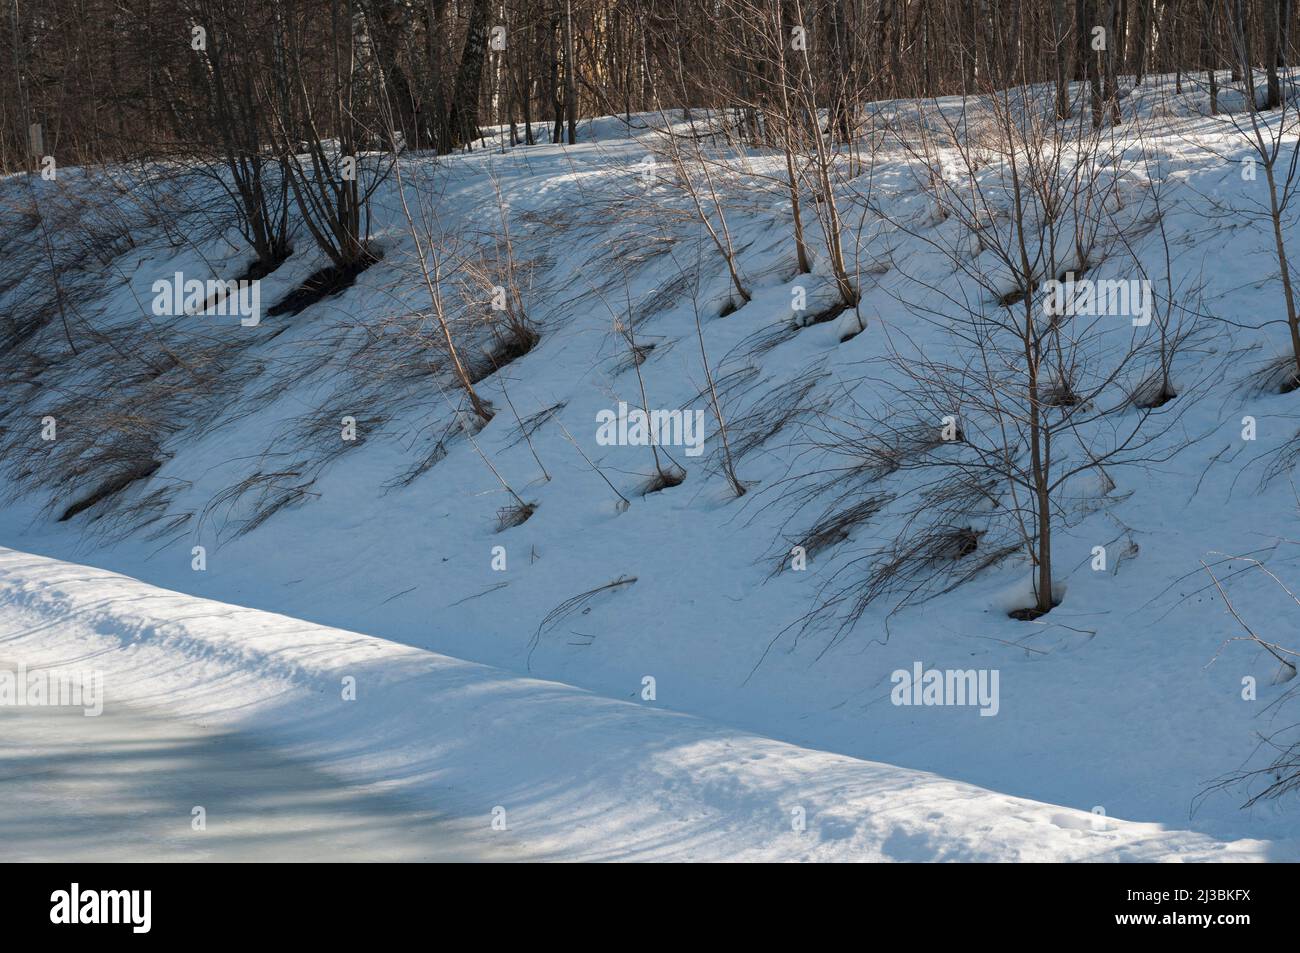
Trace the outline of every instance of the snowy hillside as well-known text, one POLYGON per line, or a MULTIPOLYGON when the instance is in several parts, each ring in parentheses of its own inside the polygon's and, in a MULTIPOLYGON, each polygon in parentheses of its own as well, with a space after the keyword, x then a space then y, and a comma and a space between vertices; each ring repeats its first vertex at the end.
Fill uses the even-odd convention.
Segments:
POLYGON ((1052 498, 1052 610, 1039 615, 1019 496, 984 481, 999 464, 998 386, 1004 347, 979 348, 1014 327, 1024 294, 995 252, 1016 242, 1010 182, 1017 159, 985 144, 997 110, 957 100, 879 104, 870 160, 842 159, 836 202, 860 303, 843 309, 815 194, 804 201, 812 274, 800 274, 780 158, 710 140, 710 117, 644 115, 583 122, 580 143, 403 157, 370 200, 376 262, 346 287, 291 314, 275 307, 327 262, 300 228, 289 260, 259 281, 259 316, 159 314, 157 281, 239 278, 251 262, 212 182, 176 163, 0 181, 4 509, 0 515, 0 657, 42 664, 92 657, 119 698, 260 731, 348 778, 397 786, 447 786, 464 817, 519 802, 512 827, 524 848, 578 857, 914 859, 1298 859, 1294 796, 1258 799, 1293 716, 1291 670, 1234 622, 1205 565, 1263 641, 1299 648, 1298 566, 1295 392, 1285 393, 1289 340, 1263 174, 1245 174, 1246 139, 1196 95, 1151 82, 1124 102, 1135 122, 1063 140, 1061 166, 1086 169, 1097 207, 1050 222, 1041 209, 1022 220, 1041 237, 1037 280, 1140 281, 1150 298, 1127 313, 1072 318, 1059 413, 1052 498), (936 705, 894 673, 976 671, 981 698, 936 705), (681 440, 652 449, 616 425, 619 408, 681 412, 681 440), (444 306, 491 420, 477 419, 457 382, 437 317, 444 306), (343 673, 360 679, 356 716, 329 700, 343 673), (446 302, 432 301, 421 256, 445 269, 446 302), (813 841, 774 831, 803 804, 813 841), (498 292, 536 340, 502 332, 498 292), (733 246, 745 302, 705 221, 733 246), (596 820, 566 827, 577 803, 596 820), (482 750, 512 752, 486 770, 482 750), (711 210, 699 215, 684 174, 711 210))

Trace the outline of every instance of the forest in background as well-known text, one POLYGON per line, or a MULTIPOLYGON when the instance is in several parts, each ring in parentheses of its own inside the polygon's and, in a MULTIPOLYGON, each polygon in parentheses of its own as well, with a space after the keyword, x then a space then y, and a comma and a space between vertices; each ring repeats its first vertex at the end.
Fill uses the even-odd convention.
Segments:
POLYGON ((579 118, 679 108, 734 109, 738 136, 761 143, 775 136, 769 117, 796 88, 801 103, 828 112, 828 134, 848 140, 866 101, 981 93, 1039 82, 1056 84, 1058 114, 1070 114, 1069 83, 1084 82, 1094 123, 1120 122, 1118 75, 1174 74, 1178 81, 1214 83, 1213 68, 1228 69, 1240 80, 1243 63, 1263 71, 1271 106, 1279 99, 1278 68, 1293 62, 1297 28, 1291 0, 505 0, 8 0, 0 28, 5 65, 0 72, 0 172, 33 169, 41 154, 55 155, 65 165, 211 151, 273 153, 318 136, 384 149, 387 113, 406 146, 445 153, 472 147, 484 126, 508 126, 514 143, 574 141, 579 118))

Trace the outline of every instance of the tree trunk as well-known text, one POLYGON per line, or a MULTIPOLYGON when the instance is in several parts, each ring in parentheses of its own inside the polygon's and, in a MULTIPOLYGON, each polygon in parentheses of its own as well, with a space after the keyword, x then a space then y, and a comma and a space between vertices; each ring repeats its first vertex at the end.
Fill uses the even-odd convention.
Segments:
POLYGON ((1278 69, 1282 46, 1280 32, 1283 28, 1282 0, 1266 0, 1264 9, 1265 63, 1267 81, 1267 108, 1272 109, 1278 108, 1281 103, 1281 95, 1278 69))
POLYGON ((565 109, 567 116, 568 145, 576 145, 577 99, 576 62, 572 7, 572 0, 565 0, 563 27, 564 32, 565 88, 565 109))
POLYGON ((1119 125, 1121 120, 1115 65, 1116 58, 1122 50, 1120 36, 1117 0, 1108 0, 1106 11, 1107 44, 1103 55, 1105 87, 1104 97, 1111 114, 1111 124, 1119 125))
POLYGON ((423 147, 445 152, 451 151, 452 136, 448 121, 449 111, 447 107, 442 54, 445 32, 445 13, 447 0, 428 0, 425 11, 426 57, 427 66, 419 115, 423 147))
POLYGON ((1203 7, 1202 54, 1203 64, 1207 71, 1207 82, 1209 94, 1209 107, 1211 115, 1218 115, 1217 53, 1214 43, 1214 25, 1216 13, 1215 0, 1204 0, 1203 7))
POLYGON ((455 83, 451 106, 450 124, 452 139, 448 151, 472 142, 478 135, 478 111, 483 69, 486 56, 486 40, 488 16, 490 11, 488 0, 474 0, 470 15, 469 24, 455 83))
POLYGON ((548 42, 549 94, 553 116, 552 143, 559 143, 563 134, 564 114, 564 99, 560 85, 560 57, 557 39, 557 34, 560 29, 560 17, 558 12, 552 15, 549 22, 548 42))
POLYGON ((1071 111, 1067 75, 1068 48, 1066 42, 1066 25, 1065 0, 1054 0, 1052 9, 1053 13, 1054 52, 1056 83, 1056 113, 1058 120, 1069 118, 1071 111))
POLYGON ((1152 0, 1137 0, 1138 26, 1138 34, 1135 46, 1135 61, 1133 69, 1136 85, 1141 85, 1143 80, 1148 57, 1151 33, 1152 13, 1151 6, 1152 0))
POLYGON ((1092 121, 1094 127, 1101 127, 1104 111, 1098 53, 1092 49, 1094 27, 1104 25, 1097 23, 1097 0, 1077 0, 1077 28, 1078 34, 1076 47, 1079 60, 1077 73, 1079 80, 1086 80, 1090 93, 1092 121))

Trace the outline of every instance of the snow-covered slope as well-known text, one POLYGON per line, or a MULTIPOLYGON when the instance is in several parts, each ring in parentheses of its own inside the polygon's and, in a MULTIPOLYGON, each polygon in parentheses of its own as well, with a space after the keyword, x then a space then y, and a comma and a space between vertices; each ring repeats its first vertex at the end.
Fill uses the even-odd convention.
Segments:
MULTIPOLYGON (((0 543, 115 570, 169 589, 307 620, 299 623, 222 608, 219 632, 161 625, 168 613, 203 615, 210 604, 167 596, 134 624, 150 627, 140 649, 105 653, 106 667, 133 660, 161 680, 174 651, 193 653, 177 689, 208 667, 233 684, 278 672, 288 688, 333 679, 346 658, 383 657, 373 673, 401 702, 375 709, 358 743, 329 748, 329 726, 348 715, 321 685, 321 726, 288 696, 259 695, 259 715, 297 746, 316 749, 370 777, 437 776, 439 765, 371 751, 365 740, 393 733, 403 753, 426 731, 431 752, 455 745, 454 718, 484 744, 578 756, 580 738, 544 745, 558 731, 606 728, 613 774, 643 793, 598 822, 630 852, 674 853, 639 825, 680 824, 682 849, 705 855, 712 797, 744 820, 718 830, 734 855, 992 856, 981 831, 996 829, 999 856, 1113 856, 1127 847, 1071 825, 1089 812, 1253 845, 1256 856, 1286 855, 1296 805, 1283 799, 1240 810, 1250 786, 1203 794, 1217 777, 1269 763, 1258 737, 1289 724, 1273 659, 1237 635, 1200 564, 1214 553, 1256 553, 1283 579, 1295 579, 1296 497, 1288 479, 1264 474, 1295 434, 1294 399, 1256 385, 1286 346, 1267 224, 1223 209, 1259 205, 1259 182, 1244 180, 1223 123, 1197 117, 1191 96, 1170 117, 1145 124, 1142 161, 1121 141, 1133 213, 1159 179, 1174 287, 1206 318, 1173 370, 1186 395, 1170 405, 1165 460, 1107 470, 1112 486, 1070 486, 1071 512, 1054 539, 1062 605, 1034 623, 1007 618, 1027 592, 1028 568, 1017 555, 920 605, 873 604, 849 631, 797 631, 823 583, 896 532, 902 516, 886 508, 796 572, 771 571, 828 500, 797 496, 828 457, 815 445, 821 419, 890 413, 880 363, 903 342, 935 354, 952 342, 920 306, 942 307, 924 288, 952 269, 932 247, 950 224, 934 221, 923 172, 899 152, 872 175, 872 199, 891 219, 854 216, 854 252, 872 281, 864 289, 865 331, 844 342, 846 318, 791 330, 792 285, 827 295, 825 254, 796 282, 789 221, 767 157, 728 158, 741 175, 728 217, 754 300, 723 317, 727 271, 668 179, 645 183, 646 142, 611 119, 587 125, 583 143, 411 161, 407 187, 436 189, 439 227, 469 243, 505 197, 517 254, 530 265, 526 305, 542 331, 539 345, 478 385, 498 414, 472 441, 457 434, 453 388, 418 363, 429 333, 403 324, 423 292, 392 182, 376 195, 373 230, 385 257, 340 296, 247 329, 234 318, 160 319, 146 313, 152 281, 178 272, 230 278, 249 257, 225 229, 146 228, 103 269, 90 261, 74 329, 86 325, 132 340, 165 339, 181 355, 216 348, 205 402, 161 395, 148 406, 163 465, 105 509, 56 520, 83 488, 42 481, 40 425, 74 385, 104 380, 103 402, 112 403, 110 344, 63 354, 57 317, 39 332, 53 363, 7 391, 6 429, 30 426, 31 457, 0 520, 0 543), (652 468, 647 448, 597 444, 597 413, 642 399, 616 323, 631 302, 638 343, 655 345, 641 367, 650 407, 705 409, 710 423, 703 458, 673 453, 688 474, 682 485, 640 496, 652 468), (891 674, 914 666, 999 672, 999 710, 891 705, 891 674), (725 481, 696 329, 697 305, 707 354, 749 492, 737 500, 725 481), (777 834, 792 797, 826 820, 817 848, 777 834), (524 524, 501 530, 497 511, 511 503, 483 456, 536 511, 524 524), (346 647, 315 670, 303 658, 323 636, 346 647), (757 734, 740 735, 646 708, 684 712, 757 734), (644 817, 664 790, 675 819, 644 817), (361 439, 339 442, 342 417, 356 417, 361 439), (628 509, 570 442, 570 436, 625 498, 628 509), (310 626, 309 622, 382 637, 385 643, 310 626), (1111 553, 1105 572, 1090 566, 1097 545, 1111 553), (535 732, 521 712, 548 706, 535 732), (1256 440, 1242 441, 1243 416, 1257 421, 1256 440), (1258 698, 1243 700, 1242 678, 1258 680, 1258 698)), ((513 777, 505 764, 466 812, 538 804, 543 843, 569 847, 556 804, 585 819, 584 769, 574 763, 570 788, 529 793, 540 766, 522 753, 513 777)), ((1281 643, 1300 626, 1300 610, 1262 574, 1242 572, 1228 582, 1237 606, 1281 643)), ((324 263, 301 235, 293 259, 262 282, 262 302, 274 302, 324 263)), ((1134 253, 1163 283, 1164 250, 1151 230, 1134 239, 1134 253)), ((160 681, 156 693, 207 718, 223 700, 171 690, 160 681)), ((3 308, 20 309, 39 292, 37 270, 4 291, 3 308)), ((1205 841, 1164 834, 1142 842, 1144 858, 1205 841)), ((33 593, 40 575, 25 562, 8 592, 33 593)), ((91 187, 70 169, 47 192, 91 187)), ((891 495, 909 489, 905 470, 880 482, 891 495)), ((1118 256, 1095 274, 1128 275, 1118 256)), ((445 770, 479 758, 466 749, 445 770)), ((5 181, 11 199, 29 186, 5 181)))

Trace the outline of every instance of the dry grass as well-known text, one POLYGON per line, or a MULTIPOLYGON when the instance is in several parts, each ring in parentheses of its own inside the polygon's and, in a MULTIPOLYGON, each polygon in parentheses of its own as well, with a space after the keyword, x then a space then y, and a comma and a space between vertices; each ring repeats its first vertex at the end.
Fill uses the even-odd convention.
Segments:
MULTIPOLYGON (((808 557, 813 557, 848 540, 854 529, 867 523, 887 506, 893 498, 892 494, 878 493, 842 507, 835 508, 824 513, 794 544, 802 547, 808 557)), ((780 573, 790 566, 790 547, 786 547, 778 556, 769 578, 780 573)))
POLYGON ((224 510, 221 523, 217 531, 218 539, 237 538, 256 529, 285 507, 319 495, 310 490, 316 479, 305 475, 305 466, 298 464, 281 470, 267 471, 258 470, 235 485, 219 492, 205 508, 199 520, 200 527, 215 511, 224 510), (247 511, 247 515, 239 515, 241 504, 247 511))
POLYGON ((1245 389, 1253 396, 1261 396, 1288 393, 1300 387, 1300 380, 1298 380, 1294 355, 1286 354, 1273 359, 1248 376, 1245 389))
POLYGON ((562 400, 533 413, 519 420, 514 429, 513 434, 506 446, 511 447, 515 446, 534 435, 541 427, 567 405, 567 401, 562 400))
POLYGON ((671 350, 674 343, 671 339, 659 342, 643 342, 637 341, 625 348, 610 366, 609 373, 611 377, 616 377, 627 371, 642 366, 653 353, 661 356, 671 350))
POLYGON ((180 482, 136 492, 137 485, 147 484, 171 457, 165 444, 181 431, 202 431, 223 416, 237 391, 262 368, 243 352, 265 336, 265 332, 231 336, 195 320, 156 320, 139 300, 139 315, 101 312, 104 292, 127 281, 122 256, 145 242, 178 245, 211 236, 213 227, 200 210, 184 203, 183 183, 170 171, 146 168, 109 174, 90 172, 73 186, 42 188, 39 197, 0 209, 8 278, 0 292, 0 456, 15 493, 41 491, 47 495, 46 507, 64 520, 83 518, 97 532, 128 533, 135 528, 164 532, 188 520, 191 514, 165 512, 180 482), (40 422, 46 415, 56 420, 56 440, 42 440, 40 422))
POLYGON ((602 585, 580 593, 563 601, 549 612, 542 620, 530 641, 526 664, 530 669, 532 655, 538 646, 543 635, 548 632, 566 618, 581 609, 588 609, 592 600, 601 594, 620 590, 637 582, 637 576, 620 576, 615 579, 602 585))
POLYGON ((740 459, 763 446, 793 423, 825 410, 825 401, 811 401, 811 395, 820 383, 830 377, 829 373, 817 368, 809 368, 791 378, 768 389, 742 412, 730 418, 728 425, 733 458, 740 459))
POLYGON ((1167 385, 1163 374, 1156 372, 1144 379, 1129 393, 1126 403, 1131 407, 1142 410, 1150 410, 1158 408, 1177 398, 1178 394, 1173 390, 1172 385, 1167 385))
POLYGON ((499 509, 497 515, 498 520, 497 531, 502 532, 506 530, 523 524, 536 512, 537 506, 536 502, 513 503, 499 509))
POLYGON ((641 488, 639 492, 642 497, 678 486, 685 481, 687 474, 683 468, 670 466, 656 470, 641 488))

